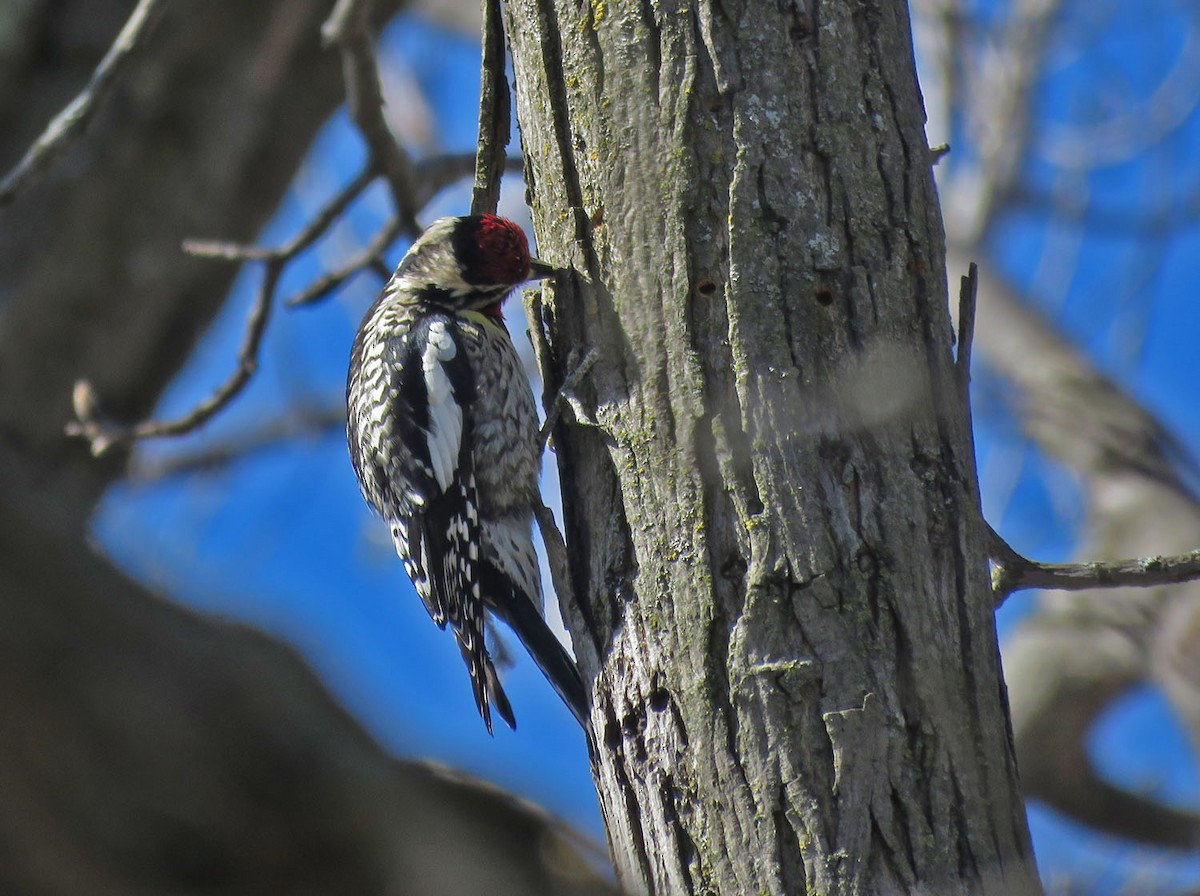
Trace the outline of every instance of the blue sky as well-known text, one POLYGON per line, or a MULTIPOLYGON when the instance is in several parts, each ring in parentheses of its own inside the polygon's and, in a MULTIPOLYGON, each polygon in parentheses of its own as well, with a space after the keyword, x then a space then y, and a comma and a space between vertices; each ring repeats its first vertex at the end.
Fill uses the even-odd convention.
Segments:
MULTIPOLYGON (((124 567, 189 606, 253 624, 295 644, 335 694, 385 746, 403 756, 427 756, 469 770, 535 800, 600 840, 603 834, 582 736, 559 700, 519 648, 505 682, 518 718, 518 730, 488 737, 472 705, 468 681, 452 639, 434 627, 414 594, 383 527, 369 515, 353 480, 340 427, 325 426, 245 454, 210 470, 128 482, 109 493, 94 524, 99 541, 124 567)), ((1196 449, 1200 442, 1195 353, 1200 304, 1194 300, 1200 232, 1194 228, 1173 235, 1151 280, 1118 292, 1112 283, 1134 284, 1144 260, 1131 240, 1084 241, 1070 289, 1046 302, 1046 310, 1111 374, 1138 394, 1196 449)), ((197 437, 144 447, 142 463, 221 446, 241 432, 340 406, 350 342, 360 317, 380 286, 376 278, 364 274, 314 309, 278 310, 264 342, 261 370, 244 395, 197 437)), ((1003 505, 984 508, 995 525, 1020 549, 1040 559, 1066 559, 1083 506, 1068 476, 1030 450, 992 401, 976 417, 980 466, 1014 470, 1003 505)), ((406 16, 387 30, 382 47, 396 78, 420 90, 432 113, 429 152, 472 151, 475 141, 478 44, 406 16)), ((1192 807, 1200 806, 1200 783, 1188 745, 1158 695, 1140 691, 1113 708, 1093 736, 1093 751, 1112 778, 1192 807)), ((1104 889, 1153 863, 1157 880, 1200 880, 1200 860, 1142 850, 1099 838, 1034 805, 1031 821, 1043 870, 1051 882, 1065 876, 1104 889)), ((260 242, 277 246, 357 171, 364 149, 341 113, 318 137, 309 161, 260 242)), ((260 270, 248 268, 241 275, 226 308, 157 410, 162 417, 181 413, 209 392, 230 370, 260 270)), ((334 233, 291 267, 280 288, 283 296, 300 289, 317 274, 362 246, 388 210, 385 194, 378 187, 365 194, 334 233)), ((1007 221, 993 237, 996 264, 1021 281, 1052 236, 1052 225, 1027 215, 1007 221)), ((1047 75, 1042 105, 1047 119, 1091 114, 1079 104, 1092 73, 1084 61, 1070 59, 1047 75)), ((1155 64, 1170 54, 1172 34, 1142 30, 1128 81, 1153 84, 1155 64)), ((1146 191, 1146 162, 1103 171, 1117 202, 1146 191)), ((470 195, 461 187, 436 198, 421 220, 466 211, 470 195)), ((1182 166, 1200 132, 1193 124, 1156 153, 1182 166)), ((1032 605, 1029 595, 1017 595, 1000 613, 1002 634, 1032 605)), ((520 218, 521 183, 505 182, 502 211, 520 218)), ((526 327, 515 302, 510 327, 520 344, 526 327)), ((392 264, 404 253, 404 243, 394 246, 392 264)))

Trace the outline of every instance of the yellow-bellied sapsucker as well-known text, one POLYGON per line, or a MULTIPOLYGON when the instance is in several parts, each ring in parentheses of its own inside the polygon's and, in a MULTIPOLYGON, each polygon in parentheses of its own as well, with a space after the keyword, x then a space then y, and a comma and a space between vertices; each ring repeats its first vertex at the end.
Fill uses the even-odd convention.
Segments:
POLYGON ((496 614, 512 628, 582 725, 586 717, 585 694, 577 667, 543 619, 539 567, 532 541, 532 502, 537 497, 541 446, 532 390, 501 316, 501 302, 522 282, 551 275, 552 269, 531 259, 525 235, 516 223, 494 215, 439 219, 415 242, 364 319, 353 346, 347 385, 349 451, 364 498, 390 525, 395 546, 428 612, 439 627, 450 625, 470 674, 475 701, 490 733, 492 708, 513 728, 516 721, 485 644, 486 610, 496 614))

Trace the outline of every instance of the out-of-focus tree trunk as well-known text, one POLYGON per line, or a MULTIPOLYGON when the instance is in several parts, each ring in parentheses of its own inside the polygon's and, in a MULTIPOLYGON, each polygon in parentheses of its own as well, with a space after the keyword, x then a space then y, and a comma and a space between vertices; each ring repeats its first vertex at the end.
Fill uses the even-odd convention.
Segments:
MULTIPOLYGON (((291 894, 604 893, 553 822, 497 792, 388 757, 340 710, 292 653, 252 633, 169 606, 118 573, 85 543, 86 526, 95 501, 122 468, 122 456, 93 461, 83 443, 64 438, 73 381, 86 375, 114 414, 128 419, 147 414, 228 291, 235 269, 182 254, 180 240, 196 236, 252 241, 275 206, 314 134, 343 98, 338 59, 319 47, 319 26, 330 5, 314 0, 180 0, 169 4, 152 38, 87 134, 41 184, 0 214, 0 711, 0 892, 17 894, 287 893, 291 894)), ((75 0, 8 5, 0 39, 0 165, 7 169, 51 117, 80 89, 134 4, 75 0)))
POLYGON ((555 353, 546 365, 560 377, 591 347, 600 355, 577 401, 593 420, 561 425, 556 436, 576 604, 566 608, 578 655, 593 689, 597 782, 621 881, 634 893, 1038 893, 999 666, 965 392, 952 362, 942 235, 904 4, 602 3, 515 0, 507 5, 522 133, 542 254, 577 271, 560 278, 543 306, 555 353))

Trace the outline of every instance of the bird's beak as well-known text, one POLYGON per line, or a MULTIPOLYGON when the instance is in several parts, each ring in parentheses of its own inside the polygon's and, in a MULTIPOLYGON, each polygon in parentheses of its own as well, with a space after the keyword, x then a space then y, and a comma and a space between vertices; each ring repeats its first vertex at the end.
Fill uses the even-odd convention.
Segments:
POLYGON ((561 271, 561 269, 537 259, 532 259, 530 263, 530 279, 547 279, 556 277, 561 271))

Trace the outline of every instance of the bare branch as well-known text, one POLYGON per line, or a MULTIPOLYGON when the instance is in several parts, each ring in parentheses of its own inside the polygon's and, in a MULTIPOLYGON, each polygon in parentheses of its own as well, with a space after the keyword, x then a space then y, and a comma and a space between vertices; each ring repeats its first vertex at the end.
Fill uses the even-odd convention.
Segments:
POLYGON ((1126 559, 1117 561, 1068 564, 1045 564, 1023 557, 1008 545, 993 531, 993 563, 992 582, 997 607, 1014 591, 1033 588, 1046 590, 1077 591, 1098 588, 1131 587, 1148 587, 1176 584, 1200 579, 1200 549, 1181 555, 1126 559))
MULTIPOLYGON (((391 273, 383 257, 393 242, 404 232, 414 236, 420 229, 415 215, 439 190, 474 171, 476 156, 467 154, 436 156, 414 165, 388 128, 382 112, 383 99, 376 66, 370 22, 374 0, 340 0, 321 29, 324 39, 341 50, 349 113, 368 145, 369 159, 361 172, 332 198, 290 241, 274 249, 216 241, 187 240, 183 250, 195 255, 237 262, 262 262, 265 267, 263 280, 252 309, 234 370, 218 389, 189 413, 174 420, 121 424, 104 415, 94 386, 88 381, 77 382, 73 397, 76 419, 67 424, 66 434, 87 439, 96 457, 119 445, 126 446, 139 439, 174 436, 192 432, 228 405, 247 385, 257 369, 259 352, 282 273, 290 262, 316 242, 379 175, 387 181, 397 211, 364 249, 344 266, 323 276, 285 303, 290 307, 316 303, 360 270, 373 270, 385 280, 391 273)), ((487 132, 493 144, 485 166, 497 197, 500 172, 511 163, 503 155, 508 133, 508 98, 503 68, 503 36, 497 10, 492 10, 493 40, 499 40, 488 58, 496 84, 492 84, 492 113, 487 132)), ((137 21, 142 28, 155 3, 142 1, 143 19, 132 18, 122 35, 143 33, 132 26, 137 21)), ((102 64, 93 82, 106 70, 102 64)))
POLYGON ((185 239, 181 247, 184 252, 195 257, 237 262, 254 261, 267 261, 276 257, 278 250, 218 240, 185 239))
MULTIPOLYGON (((424 207, 440 191, 457 182, 474 174, 476 162, 476 155, 472 153, 453 153, 426 157, 419 160, 416 164, 418 182, 416 186, 416 199, 418 207, 424 207)), ((521 159, 504 157, 504 173, 521 171, 521 159)))
POLYGON ((504 34, 499 0, 482 0, 483 28, 483 41, 479 122, 474 184, 471 207, 472 214, 494 213, 498 205, 501 174, 505 166, 506 148, 510 138, 510 97, 505 72, 504 34))
POLYGON ((5 208, 22 192, 33 184, 81 135, 89 122, 111 93, 117 79, 133 54, 144 42, 165 3, 160 0, 141 0, 138 4, 82 91, 52 120, 45 130, 33 143, 22 158, 0 183, 0 209, 5 208))
POLYGON ((346 416, 344 404, 340 401, 322 406, 302 407, 286 415, 260 424, 251 429, 239 432, 215 444, 191 451, 171 452, 169 456, 152 458, 137 456, 130 468, 128 478, 136 482, 154 482, 180 475, 217 470, 241 459, 294 442, 299 439, 320 437, 336 431, 344 432, 346 416))
POLYGON ((271 259, 266 265, 263 279, 246 325, 246 330, 235 369, 213 394, 184 416, 168 421, 147 421, 131 425, 123 425, 105 416, 101 411, 94 387, 85 379, 77 383, 72 397, 77 420, 68 423, 65 429, 67 435, 87 439, 93 455, 99 457, 118 445, 126 446, 139 439, 184 435, 200 427, 233 400, 246 386, 257 369, 259 349, 269 320, 274 290, 287 259, 271 259))
POLYGON ((249 318, 235 369, 215 392, 186 415, 171 421, 146 421, 131 425, 120 424, 103 414, 95 387, 83 379, 76 384, 73 399, 76 420, 67 423, 66 434, 89 440, 92 454, 99 457, 115 446, 128 445, 137 440, 181 435, 194 431, 230 403, 246 386, 257 369, 259 352, 274 300, 275 288, 288 263, 312 245, 361 193, 376 175, 368 167, 350 182, 294 237, 282 247, 270 249, 211 241, 186 241, 183 249, 196 255, 235 261, 265 261, 264 276, 249 318))
MULTIPOLYGON (((398 218, 392 217, 366 247, 341 266, 314 281, 306 289, 284 301, 285 306, 292 308, 315 304, 326 297, 354 275, 365 270, 374 270, 384 281, 392 274, 384 256, 391 244, 405 232, 398 218)), ((415 188, 415 206, 422 209, 439 191, 472 174, 476 158, 469 154, 446 154, 421 159, 416 163, 417 181, 415 188)), ((520 159, 506 159, 505 171, 519 171, 520 159)))
MULTIPOLYGON (((388 248, 405 230, 398 217, 392 217, 380 230, 364 250, 356 255, 344 265, 319 278, 302 291, 284 302, 285 306, 292 308, 314 304, 322 299, 355 274, 366 269, 382 264, 382 257, 388 248)), ((379 272, 384 280, 391 274, 385 266, 379 272)))
POLYGON ((341 53, 350 117, 367 143, 373 169, 387 180, 403 230, 415 235, 421 230, 416 219, 417 206, 413 201, 415 179, 408 154, 395 139, 383 115, 383 100, 369 22, 375 0, 340 0, 322 28, 322 35, 327 45, 335 45, 341 53))
POLYGON ((290 260, 307 249, 321 237, 325 232, 374 179, 376 175, 370 168, 366 168, 327 203, 298 234, 281 247, 270 249, 218 241, 188 240, 183 243, 184 251, 196 256, 236 261, 249 261, 290 260))
POLYGON ((277 250, 277 255, 282 258, 292 258, 304 251, 318 240, 346 210, 374 179, 375 174, 368 166, 319 211, 302 231, 284 246, 277 250))

